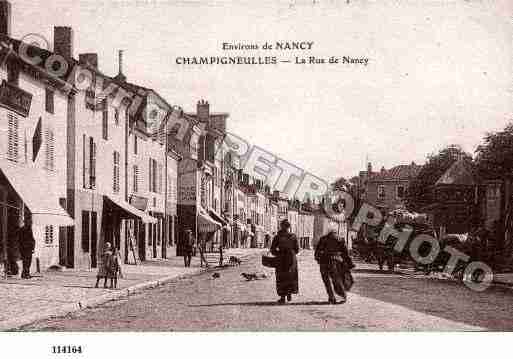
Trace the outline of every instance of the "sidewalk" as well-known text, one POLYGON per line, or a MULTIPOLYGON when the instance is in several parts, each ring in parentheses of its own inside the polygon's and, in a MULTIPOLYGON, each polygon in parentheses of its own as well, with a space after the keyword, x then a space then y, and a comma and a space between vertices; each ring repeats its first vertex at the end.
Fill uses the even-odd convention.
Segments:
MULTIPOLYGON (((0 300, 2 307, 0 314, 0 331, 14 329, 30 323, 54 316, 62 316, 85 308, 95 306, 116 299, 124 297, 144 289, 156 287, 178 278, 189 275, 197 274, 205 270, 199 267, 199 257, 192 258, 191 268, 183 268, 183 257, 174 257, 169 259, 148 261, 135 265, 123 265, 123 278, 118 280, 118 289, 103 289, 103 281, 100 282, 100 288, 94 288, 96 280, 96 270, 67 270, 60 272, 44 272, 40 274, 33 273, 34 277, 25 281, 18 277, 4 279, 0 279, 0 300)), ((259 253, 263 250, 247 249, 230 249, 225 252, 227 256, 234 255, 244 260, 259 253)))

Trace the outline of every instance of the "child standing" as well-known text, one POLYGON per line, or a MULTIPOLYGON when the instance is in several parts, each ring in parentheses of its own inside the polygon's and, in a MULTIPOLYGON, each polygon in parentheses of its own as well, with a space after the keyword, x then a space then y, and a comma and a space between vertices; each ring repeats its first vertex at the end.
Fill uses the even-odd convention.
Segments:
POLYGON ((95 288, 98 288, 99 282, 103 277, 104 280, 104 288, 107 288, 107 279, 109 272, 110 268, 112 265, 113 253, 111 249, 111 243, 109 242, 108 241, 105 245, 101 263, 98 267, 97 279, 96 281, 95 288))
POLYGON ((118 276, 122 279, 121 263, 121 259, 119 253, 119 251, 115 248, 114 247, 113 253, 110 264, 110 267, 107 275, 110 279, 110 288, 112 289, 117 288, 117 284, 118 276))

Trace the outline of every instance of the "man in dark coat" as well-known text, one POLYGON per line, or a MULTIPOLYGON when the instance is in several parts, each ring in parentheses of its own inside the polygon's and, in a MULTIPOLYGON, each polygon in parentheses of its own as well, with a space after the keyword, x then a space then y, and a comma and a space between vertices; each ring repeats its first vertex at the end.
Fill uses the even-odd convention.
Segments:
POLYGON ((321 275, 323 281, 329 298, 329 303, 336 304, 336 299, 334 294, 334 290, 343 300, 339 303, 344 303, 346 300, 346 295, 344 287, 344 282, 343 278, 345 270, 349 270, 354 267, 346 246, 343 240, 339 238, 335 231, 331 230, 328 234, 320 238, 319 242, 315 250, 315 260, 319 263, 321 275))
POLYGON ((185 267, 190 267, 194 246, 194 238, 191 230, 186 230, 185 235, 184 246, 183 251, 184 249, 184 263, 185 267))
POLYGON ((281 229, 280 230, 273 240, 270 249, 271 253, 279 259, 279 264, 276 268, 276 286, 277 292, 280 297, 277 303, 284 304, 286 297, 289 302, 292 299, 291 294, 298 294, 298 271, 296 255, 299 251, 299 244, 295 235, 289 232, 290 228, 290 223, 285 218, 280 225, 281 229))
POLYGON ((18 237, 19 239, 19 243, 20 255, 22 260, 23 266, 21 277, 25 279, 30 279, 30 268, 32 260, 32 256, 35 248, 35 242, 32 229, 32 223, 31 216, 27 214, 24 224, 24 226, 20 228, 18 237))

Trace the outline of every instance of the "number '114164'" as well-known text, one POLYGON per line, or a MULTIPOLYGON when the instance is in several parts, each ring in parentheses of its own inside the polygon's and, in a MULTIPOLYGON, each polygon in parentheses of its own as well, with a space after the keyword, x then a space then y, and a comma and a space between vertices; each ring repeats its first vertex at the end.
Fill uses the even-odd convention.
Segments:
POLYGON ((82 354, 82 348, 79 344, 79 346, 69 345, 59 345, 57 346, 52 346, 52 353, 55 354, 82 354))

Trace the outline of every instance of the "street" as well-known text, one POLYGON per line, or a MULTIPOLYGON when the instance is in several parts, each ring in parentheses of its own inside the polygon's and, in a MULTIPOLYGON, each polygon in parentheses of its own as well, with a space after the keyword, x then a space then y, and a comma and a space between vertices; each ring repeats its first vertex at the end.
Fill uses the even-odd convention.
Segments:
POLYGON ((378 271, 375 265, 358 263, 354 272, 355 282, 346 304, 328 305, 327 298, 312 251, 302 251, 298 257, 300 272, 300 293, 290 304, 278 305, 276 299, 274 274, 264 279, 248 281, 241 277, 241 273, 264 273, 271 274, 273 270, 261 266, 259 257, 255 257, 239 266, 216 271, 220 276, 214 279, 212 271, 174 281, 162 287, 145 291, 123 300, 115 301, 61 318, 56 318, 21 328, 25 331, 218 331, 224 330, 243 331, 265 330, 310 331, 330 330, 335 331, 379 331, 392 330, 415 331, 494 330, 513 330, 513 322, 510 310, 513 300, 513 289, 494 287, 484 292, 473 292, 460 283, 401 272, 393 274, 378 271))

